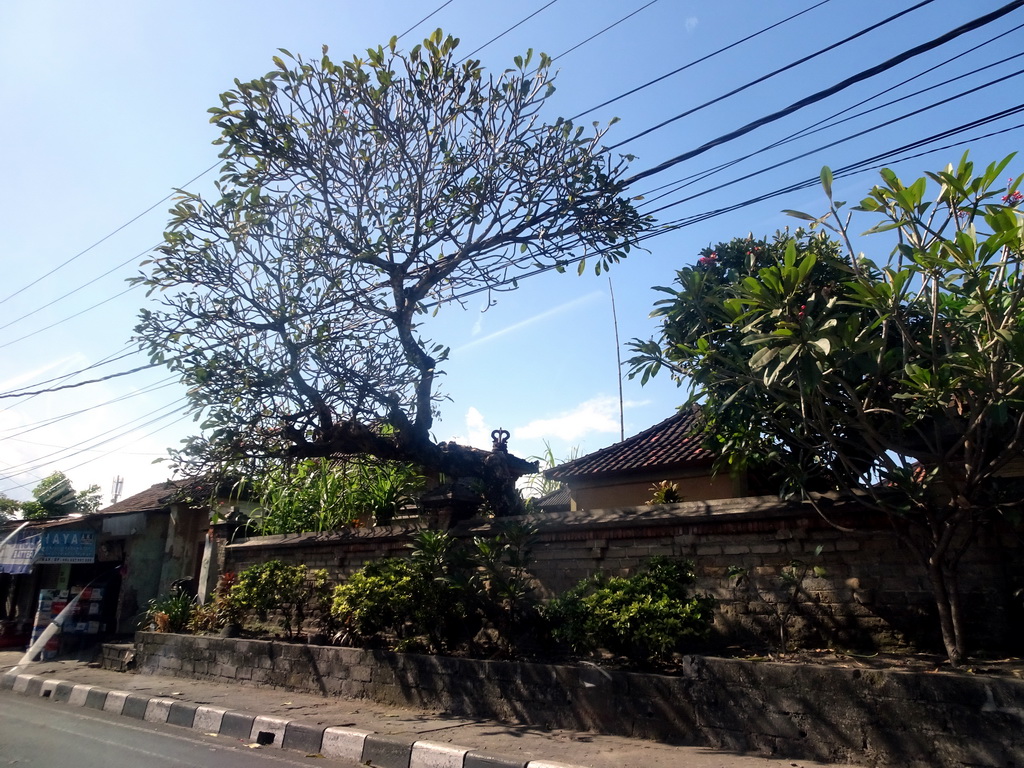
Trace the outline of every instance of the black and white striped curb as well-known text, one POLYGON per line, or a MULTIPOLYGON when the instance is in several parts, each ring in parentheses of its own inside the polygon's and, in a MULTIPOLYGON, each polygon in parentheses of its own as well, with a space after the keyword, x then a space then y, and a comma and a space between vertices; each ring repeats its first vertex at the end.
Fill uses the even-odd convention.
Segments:
POLYGON ((58 703, 94 709, 154 723, 163 723, 247 741, 265 746, 322 755, 329 758, 350 759, 378 768, 581 768, 562 763, 506 757, 476 751, 470 748, 340 727, 330 727, 190 703, 176 699, 153 697, 31 675, 9 673, 0 677, 0 688, 31 697, 47 698, 58 703))

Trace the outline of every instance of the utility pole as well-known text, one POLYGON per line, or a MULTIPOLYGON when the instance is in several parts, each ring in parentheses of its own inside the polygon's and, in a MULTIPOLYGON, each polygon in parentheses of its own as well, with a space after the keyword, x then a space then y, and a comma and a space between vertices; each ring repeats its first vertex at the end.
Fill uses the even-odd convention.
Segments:
POLYGON ((117 475, 112 482, 111 495, 111 504, 117 503, 123 489, 123 477, 117 475))
POLYGON ((612 281, 610 277, 608 278, 613 320, 616 353, 620 422, 620 442, 624 440, 624 411, 623 390, 621 366, 621 357, 617 317, 612 281))

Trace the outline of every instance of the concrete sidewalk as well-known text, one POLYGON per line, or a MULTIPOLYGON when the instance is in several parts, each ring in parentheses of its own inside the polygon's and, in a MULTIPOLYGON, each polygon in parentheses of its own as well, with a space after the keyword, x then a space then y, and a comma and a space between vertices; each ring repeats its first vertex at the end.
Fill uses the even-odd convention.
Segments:
POLYGON ((582 732, 549 730, 453 717, 437 712, 390 707, 363 700, 344 700, 282 690, 104 670, 98 664, 77 660, 35 662, 15 670, 22 653, 0 651, 0 691, 32 696, 46 696, 58 706, 86 706, 148 721, 168 723, 275 748, 296 749, 311 755, 355 759, 380 768, 556 768, 563 766, 590 768, 813 768, 828 765, 814 761, 762 757, 697 747, 688 747, 582 732))

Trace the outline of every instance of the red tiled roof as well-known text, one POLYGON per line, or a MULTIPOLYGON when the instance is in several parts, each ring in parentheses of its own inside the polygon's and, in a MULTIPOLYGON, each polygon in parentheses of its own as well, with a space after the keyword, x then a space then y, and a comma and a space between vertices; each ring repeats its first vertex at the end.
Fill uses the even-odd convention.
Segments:
POLYGON ((102 515, 162 510, 168 508, 174 496, 188 484, 183 481, 166 481, 153 485, 148 489, 102 509, 97 512, 102 515))
POLYGON ((681 411, 666 420, 616 444, 549 469, 544 474, 550 478, 563 481, 571 478, 590 477, 667 469, 710 464, 715 455, 701 446, 700 438, 692 435, 700 420, 699 410, 695 408, 681 411))

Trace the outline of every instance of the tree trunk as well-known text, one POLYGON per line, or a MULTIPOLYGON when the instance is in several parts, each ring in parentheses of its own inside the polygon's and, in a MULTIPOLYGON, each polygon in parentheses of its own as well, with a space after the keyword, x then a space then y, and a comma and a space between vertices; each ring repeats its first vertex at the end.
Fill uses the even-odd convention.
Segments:
POLYGON ((965 655, 963 644, 963 628, 957 581, 955 571, 951 574, 944 568, 938 553, 933 553, 928 562, 929 579, 936 604, 943 643, 951 666, 957 668, 962 665, 965 655))

